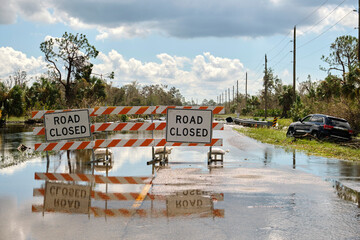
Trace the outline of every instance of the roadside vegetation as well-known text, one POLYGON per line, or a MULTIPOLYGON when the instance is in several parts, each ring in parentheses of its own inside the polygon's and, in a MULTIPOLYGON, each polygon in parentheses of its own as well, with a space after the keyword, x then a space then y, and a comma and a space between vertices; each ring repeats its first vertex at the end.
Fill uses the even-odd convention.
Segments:
POLYGON ((283 126, 277 129, 271 128, 255 128, 245 127, 235 128, 235 130, 247 136, 255 139, 264 143, 266 143, 281 146, 288 148, 300 150, 306 152, 307 154, 339 159, 355 161, 360 161, 360 149, 354 149, 347 146, 343 146, 338 143, 326 141, 318 141, 312 138, 297 139, 291 138, 286 137, 286 133, 288 122, 291 122, 291 119, 283 119, 283 126))

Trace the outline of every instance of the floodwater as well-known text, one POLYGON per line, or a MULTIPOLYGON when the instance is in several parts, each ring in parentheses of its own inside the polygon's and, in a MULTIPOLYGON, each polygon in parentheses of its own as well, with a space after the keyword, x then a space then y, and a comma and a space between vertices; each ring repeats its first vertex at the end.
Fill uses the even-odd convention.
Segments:
MULTIPOLYGON (((208 147, 174 147, 169 158, 169 163, 155 168, 154 176, 152 166, 146 164, 151 158, 151 148, 112 148, 113 154, 111 164, 94 166, 88 163, 92 160, 92 152, 87 150, 79 151, 64 151, 52 154, 47 157, 45 153, 33 153, 32 149, 22 152, 16 150, 20 143, 33 149, 34 143, 43 142, 43 137, 33 137, 31 128, 14 126, 1 130, 0 169, 0 239, 360 239, 360 209, 352 202, 339 198, 330 180, 349 181, 357 187, 360 176, 360 166, 354 163, 306 155, 301 152, 290 151, 260 143, 237 133, 227 126, 224 131, 214 131, 214 137, 224 139, 223 149, 227 151, 224 157, 224 164, 207 164, 208 147), (115 181, 107 183, 81 181, 46 181, 35 176, 44 176, 44 173, 64 173, 108 176, 113 177, 132 177, 132 183, 142 177, 149 178, 140 184, 119 184, 115 181), (66 201, 60 197, 69 196, 66 201)), ((108 135, 108 138, 151 138, 151 132, 128 132, 108 135)), ((155 132, 154 138, 163 138, 165 132, 155 132)), ((97 135, 96 138, 102 138, 106 135, 97 135)))

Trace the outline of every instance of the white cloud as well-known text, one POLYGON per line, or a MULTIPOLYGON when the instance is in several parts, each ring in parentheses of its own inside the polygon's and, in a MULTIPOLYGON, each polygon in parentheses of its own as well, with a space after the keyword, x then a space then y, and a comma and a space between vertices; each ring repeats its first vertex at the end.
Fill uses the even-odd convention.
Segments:
MULTIPOLYGON (((68 0, 36 0, 32 1, 24 0, 3 0, 0 10, 0 24, 10 24, 15 23, 17 15, 31 21, 45 23, 53 23, 60 22, 74 29, 94 29, 98 31, 97 40, 140 37, 144 37, 156 32, 169 36, 183 38, 206 37, 210 36, 219 37, 253 37, 266 36, 286 33, 296 24, 318 8, 319 2, 311 0, 294 1, 274 0, 251 1, 247 0, 226 0, 222 1, 212 0, 201 0, 193 1, 187 0, 179 1, 173 0, 165 1, 161 0, 145 1, 132 0, 128 1, 121 1, 105 0, 100 2, 89 0, 76 1, 68 0)), ((338 0, 330 0, 298 28, 304 31, 328 14, 338 4, 338 0)), ((311 31, 318 31, 336 22, 353 7, 347 5, 342 5, 328 18, 311 31)), ((356 19, 356 13, 343 20, 339 25, 352 26, 356 19)))
MULTIPOLYGON (((197 98, 201 101, 203 99, 214 99, 226 89, 231 88, 238 79, 243 79, 246 71, 239 59, 233 59, 217 57, 208 52, 196 56, 192 59, 185 57, 172 56, 168 54, 164 53, 157 55, 159 62, 145 62, 132 58, 127 60, 121 54, 114 50, 107 54, 99 53, 99 59, 103 62, 94 66, 94 71, 105 74, 114 71, 115 73, 115 85, 120 86, 127 84, 133 81, 137 81, 141 84, 165 84, 169 86, 174 86, 179 89, 182 94, 188 101, 192 98, 197 98)), ((249 90, 254 93, 258 90, 260 86, 257 80, 255 84, 249 83, 249 90)))
POLYGON ((46 71, 46 64, 42 57, 34 58, 36 57, 28 57, 23 52, 17 51, 10 47, 0 47, 0 79, 7 79, 11 75, 13 75, 15 71, 19 70, 27 72, 28 77, 33 77, 38 76, 46 71))

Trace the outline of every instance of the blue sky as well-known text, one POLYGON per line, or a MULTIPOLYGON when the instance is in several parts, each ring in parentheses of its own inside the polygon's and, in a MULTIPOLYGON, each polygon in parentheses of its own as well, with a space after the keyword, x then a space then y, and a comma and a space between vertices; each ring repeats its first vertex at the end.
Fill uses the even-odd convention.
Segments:
POLYGON ((94 73, 104 74, 114 71, 116 75, 112 85, 121 86, 137 80, 139 84, 164 84, 178 88, 186 99, 200 102, 204 99, 215 99, 227 89, 232 88, 239 79, 239 91, 244 94, 245 73, 248 72, 248 92, 255 95, 261 90, 264 65, 264 55, 268 54, 268 64, 285 84, 292 84, 292 49, 293 27, 297 25, 297 83, 305 81, 310 73, 312 80, 322 80, 327 74, 319 70, 319 65, 326 66, 320 59, 322 55, 329 55, 329 45, 339 36, 349 34, 357 36, 357 12, 352 11, 358 7, 356 0, 214 0, 155 0, 149 1, 127 0, 106 0, 102 1, 88 0, 1 0, 0 11, 0 79, 4 81, 17 70, 25 70, 32 80, 47 71, 43 55, 39 48, 41 42, 50 37, 61 37, 64 32, 83 33, 100 52, 95 61, 94 73))

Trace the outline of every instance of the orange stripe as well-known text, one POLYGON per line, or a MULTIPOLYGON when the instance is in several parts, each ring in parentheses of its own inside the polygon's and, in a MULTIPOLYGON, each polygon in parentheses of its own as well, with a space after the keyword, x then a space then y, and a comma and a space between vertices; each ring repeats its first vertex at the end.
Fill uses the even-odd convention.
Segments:
POLYGON ((35 151, 42 145, 40 143, 36 143, 35 146, 35 151))
POLYGON ((114 111, 115 107, 107 107, 107 109, 101 114, 104 115, 108 115, 112 113, 114 111))
POLYGON ((97 193, 101 199, 108 200, 110 200, 110 197, 108 195, 101 192, 97 192, 97 193))
POLYGON ((166 123, 163 122, 159 124, 155 130, 162 130, 166 127, 166 123))
POLYGON ((142 114, 150 107, 140 107, 140 109, 135 113, 138 114, 142 114))
POLYGON ((134 126, 129 130, 133 130, 136 131, 142 126, 143 126, 144 123, 135 123, 134 126))
POLYGON ((32 117, 30 118, 34 118, 35 116, 39 111, 32 111, 32 117))
POLYGON ((45 128, 42 128, 37 135, 45 135, 45 128))
POLYGON ((118 178, 114 177, 108 177, 108 178, 110 182, 120 184, 121 183, 118 178))
POLYGON ((85 141, 81 143, 77 148, 78 149, 85 149, 90 143, 90 141, 85 141))
POLYGON ((91 131, 92 133, 95 132, 95 125, 92 124, 91 127, 91 131))
POLYGON ((128 200, 123 194, 119 193, 114 193, 115 196, 120 200, 128 200))
POLYGON ((209 109, 208 108, 207 106, 202 106, 198 109, 205 110, 209 109))
POLYGON ((165 146, 166 142, 167 143, 165 139, 163 139, 155 146, 165 146))
POLYGON ((60 150, 67 150, 75 143, 73 142, 68 142, 64 144, 63 147, 62 146, 60 150))
POLYGON ((222 111, 224 107, 215 107, 213 111, 214 114, 216 114, 222 111))
POLYGON ((138 140, 136 139, 129 139, 125 145, 123 146, 126 147, 130 147, 134 145, 134 143, 138 140))
POLYGON ((119 212, 123 215, 127 216, 131 216, 130 211, 126 209, 118 209, 119 212))
POLYGON ((130 194, 134 199, 138 199, 137 198, 139 195, 139 193, 130 193, 130 194))
POLYGON ((114 212, 112 210, 106 209, 104 211, 105 214, 111 216, 115 216, 114 212))
POLYGON ((100 139, 95 141, 95 145, 94 148, 98 148, 105 140, 104 139, 100 139))
POLYGON ((190 106, 184 106, 183 109, 192 109, 192 107, 190 106))
POLYGON ((95 175, 95 182, 98 183, 104 183, 104 182, 99 175, 95 175))
POLYGON ((196 143, 189 143, 189 146, 198 146, 198 144, 196 143))
POLYGON ((155 123, 151 123, 147 129, 146 128, 147 131, 154 130, 155 130, 155 123))
POLYGON ((124 123, 119 123, 114 129, 114 131, 120 131, 128 124, 124 123))
POLYGON ((41 179, 37 174, 36 172, 35 174, 35 180, 41 180, 41 179))
POLYGON ((103 123, 98 129, 97 131, 104 131, 112 124, 110 123, 103 123))
POLYGON ((51 180, 59 180, 51 173, 47 173, 45 174, 48 179, 51 180))
POLYGON ((212 123, 212 128, 215 128, 218 124, 219 123, 212 123))
POLYGON ((122 140, 120 139, 115 139, 113 140, 109 143, 107 147, 114 147, 122 140))
POLYGON ((136 213, 142 217, 145 217, 146 215, 146 211, 143 209, 138 209, 137 208, 136 213))
POLYGON ((48 146, 43 150, 46 151, 50 151, 55 147, 57 147, 55 146, 59 143, 49 143, 48 146))
POLYGON ((60 175, 67 181, 74 181, 74 180, 69 174, 63 173, 60 175))
POLYGON ((87 174, 77 174, 79 178, 83 181, 90 181, 90 179, 85 175, 87 174))
POLYGON ((126 114, 130 111, 132 107, 125 107, 118 113, 121 114, 126 114))
POLYGON ((133 184, 137 184, 137 182, 131 177, 124 177, 127 181, 128 183, 133 184))
POLYGON ((100 107, 95 107, 93 111, 90 115, 91 116, 97 116, 96 112, 99 108, 100 107))
POLYGON ((181 143, 173 143, 173 146, 181 146, 183 144, 181 143))
POLYGON ((139 146, 149 146, 154 140, 155 139, 147 139, 139 146))
POLYGON ((167 113, 167 109, 172 109, 176 107, 174 106, 167 106, 163 112, 160 114, 166 114, 167 113))

